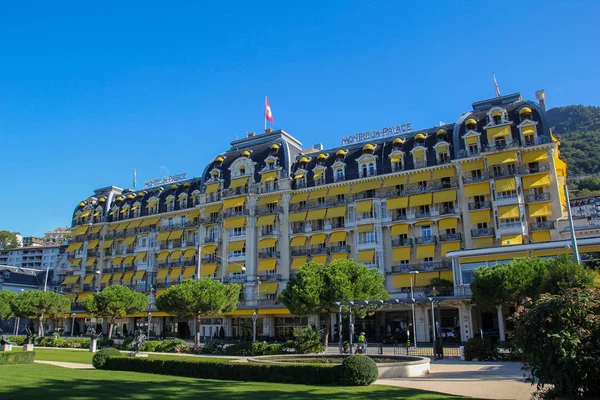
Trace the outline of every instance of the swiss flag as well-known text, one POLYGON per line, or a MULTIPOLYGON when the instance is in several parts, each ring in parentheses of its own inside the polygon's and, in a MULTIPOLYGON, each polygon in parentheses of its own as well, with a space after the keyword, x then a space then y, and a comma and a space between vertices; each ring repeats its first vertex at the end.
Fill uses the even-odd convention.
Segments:
POLYGON ((265 118, 272 123, 274 123, 274 120, 272 114, 270 105, 267 97, 265 97, 265 118))

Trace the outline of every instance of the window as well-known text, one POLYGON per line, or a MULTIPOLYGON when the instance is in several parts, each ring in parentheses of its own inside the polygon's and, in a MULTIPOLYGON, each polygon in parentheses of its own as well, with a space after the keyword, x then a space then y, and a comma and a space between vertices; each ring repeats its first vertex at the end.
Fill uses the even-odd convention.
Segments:
POLYGON ((305 228, 304 222, 296 222, 292 223, 292 233, 295 233, 304 232, 304 226, 305 228))
POLYGON ((510 190, 512 191, 506 191, 498 193, 498 199, 508 198, 512 198, 517 197, 517 194, 515 190, 510 190))
POLYGON ((475 155, 479 154, 478 144, 470 144, 469 143, 468 148, 469 155, 475 155))
POLYGON ((323 173, 320 177, 315 180, 315 185, 322 185, 326 183, 325 180, 325 176, 323 173))
POLYGON ((231 212, 231 215, 243 215, 244 211, 244 206, 237 206, 233 208, 231 212))
POLYGON ((449 156, 447 152, 443 152, 439 154, 440 163, 448 163, 450 160, 449 156))
POLYGON ((400 161, 394 161, 396 162, 392 162, 392 171, 396 172, 397 171, 401 171, 403 169, 402 162, 400 161))
POLYGON ((433 263, 433 257, 425 257, 423 260, 424 264, 432 265, 433 263))
POLYGON ((228 256, 229 258, 240 257, 245 257, 245 246, 242 250, 236 251, 228 252, 228 256))
POLYGON ((375 167, 374 163, 370 163, 369 166, 369 171, 368 176, 374 176, 376 174, 375 167))
POLYGON ((418 215, 419 216, 429 216, 430 214, 430 210, 429 205, 421 205, 423 206, 419 206, 418 215))
POLYGON ((344 227, 345 223, 345 221, 344 217, 336 217, 332 219, 332 228, 335 228, 344 227))
POLYGON ((517 218, 507 218, 505 219, 500 219, 500 227, 507 227, 520 225, 520 220, 517 218))
POLYGON ((509 175, 516 175, 517 169, 515 163, 511 163, 507 165, 508 176, 509 175))
POLYGON ((495 177, 499 177, 503 175, 501 166, 497 165, 493 166, 493 173, 495 177))
POLYGON ((447 178, 441 178, 442 189, 443 188, 451 188, 451 181, 449 177, 445 177, 447 178))
POLYGON ((340 168, 336 170, 336 182, 344 180, 344 170, 340 168))
POLYGON ((406 209, 407 208, 396 209, 396 214, 395 219, 405 219, 407 218, 406 209))
POLYGON ((370 232, 365 232, 359 233, 359 243, 362 244, 376 243, 376 236, 374 231, 368 231, 370 232))
POLYGON ((417 182, 419 183, 417 184, 420 189, 422 189, 422 190, 427 188, 427 181, 419 181, 421 182, 417 182))
POLYGON ((471 173, 472 177, 474 181, 478 180, 482 178, 482 172, 479 168, 478 170, 472 170, 471 173))
POLYGON ((274 232, 274 225, 264 225, 266 226, 262 226, 261 233, 261 235, 272 235, 274 232))
POLYGON ((534 173, 539 171, 539 163, 537 162, 531 162, 533 163, 529 163, 528 166, 529 173, 534 173))
POLYGON ((473 197, 476 207, 481 207, 482 205, 485 201, 485 196, 481 195, 478 195, 473 197))
POLYGON ((319 197, 321 198, 317 198, 317 204, 321 205, 325 204, 325 197, 319 197))
POLYGON ((432 230, 430 225, 426 225, 421 227, 421 234, 423 238, 431 238, 432 236, 432 230))
POLYGON ((324 230, 324 220, 322 219, 318 219, 320 220, 313 220, 312 223, 312 230, 324 230))
POLYGON ((277 203, 270 203, 266 205, 268 212, 272 213, 276 212, 277 208, 277 203))
POLYGON ((306 178, 305 177, 301 177, 303 178, 296 179, 296 186, 299 188, 303 188, 307 186, 306 182, 306 178))
POLYGON ((453 213, 454 211, 454 203, 452 202, 443 202, 442 204, 441 202, 441 207, 440 212, 443 213, 453 213))
POLYGON ((495 147, 500 148, 505 147, 506 145, 506 138, 502 137, 495 139, 495 147))
POLYGON ((531 145, 535 144, 535 139, 533 134, 529 134, 531 135, 525 135, 524 137, 526 146, 527 145, 531 145))
POLYGON ((187 208, 187 196, 186 198, 185 196, 180 199, 180 209, 184 209, 187 208))
POLYGON ((238 228, 233 228, 229 230, 229 235, 235 237, 240 236, 244 236, 246 233, 246 228, 244 227, 236 227, 238 228))
POLYGON ((244 167, 240 167, 239 171, 239 175, 242 176, 244 176, 246 173, 246 169, 244 167))
POLYGON ((367 170, 367 166, 368 165, 364 164, 363 163, 361 171, 361 175, 359 176, 364 177, 368 176, 367 170))
POLYGON ((396 189, 399 195, 400 194, 403 192, 404 192, 404 184, 399 184, 401 185, 396 185, 396 189))
POLYGON ((337 200, 339 201, 343 201, 345 199, 345 195, 344 194, 341 194, 337 195, 337 200))

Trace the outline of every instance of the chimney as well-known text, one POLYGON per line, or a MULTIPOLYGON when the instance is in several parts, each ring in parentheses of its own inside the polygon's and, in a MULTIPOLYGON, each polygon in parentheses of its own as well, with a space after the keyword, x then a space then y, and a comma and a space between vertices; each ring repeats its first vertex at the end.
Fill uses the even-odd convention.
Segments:
POLYGON ((249 132, 247 135, 248 138, 256 136, 255 135, 255 133, 253 132, 249 132))
POLYGON ((314 149, 321 151, 323 150, 323 144, 319 143, 317 143, 313 145, 314 149))
POLYGON ((536 101, 537 99, 539 103, 541 108, 545 111, 546 110, 545 101, 545 90, 539 90, 535 92, 536 96, 536 101))
POLYGON ((271 128, 266 128, 265 131, 265 133, 269 133, 273 131, 273 129, 271 128))

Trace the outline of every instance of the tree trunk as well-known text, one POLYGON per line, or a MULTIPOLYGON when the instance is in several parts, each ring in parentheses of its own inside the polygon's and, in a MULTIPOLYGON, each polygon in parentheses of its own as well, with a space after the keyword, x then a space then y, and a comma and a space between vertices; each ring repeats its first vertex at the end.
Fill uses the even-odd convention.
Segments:
POLYGON ((196 317, 196 323, 195 342, 195 346, 200 346, 200 333, 201 321, 201 317, 202 316, 198 315, 196 317))
POLYGON ((331 314, 327 313, 326 320, 326 325, 324 335, 324 346, 325 352, 327 349, 329 340, 329 336, 331 331, 331 314))
POLYGON ((115 318, 112 318, 110 321, 109 326, 108 339, 110 339, 112 338, 113 328, 115 318))
POLYGON ((39 322, 38 329, 38 337, 42 337, 43 335, 43 314, 39 316, 38 324, 39 322))

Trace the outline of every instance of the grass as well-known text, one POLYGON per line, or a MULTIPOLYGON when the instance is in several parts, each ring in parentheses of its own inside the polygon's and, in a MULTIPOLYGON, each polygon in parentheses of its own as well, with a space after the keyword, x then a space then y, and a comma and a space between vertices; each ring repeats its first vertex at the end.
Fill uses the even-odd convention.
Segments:
POLYGON ((150 398, 171 399, 194 399, 203 398, 221 400, 283 399, 287 400, 298 399, 396 399, 430 400, 437 399, 447 400, 454 399, 463 399, 462 397, 380 385, 365 387, 326 387, 299 385, 207 380, 119 371, 85 370, 76 370, 41 364, 0 366, 0 374, 2 381, 0 388, 0 399, 22 399, 42 397, 46 400, 55 399, 146 399, 150 398))

